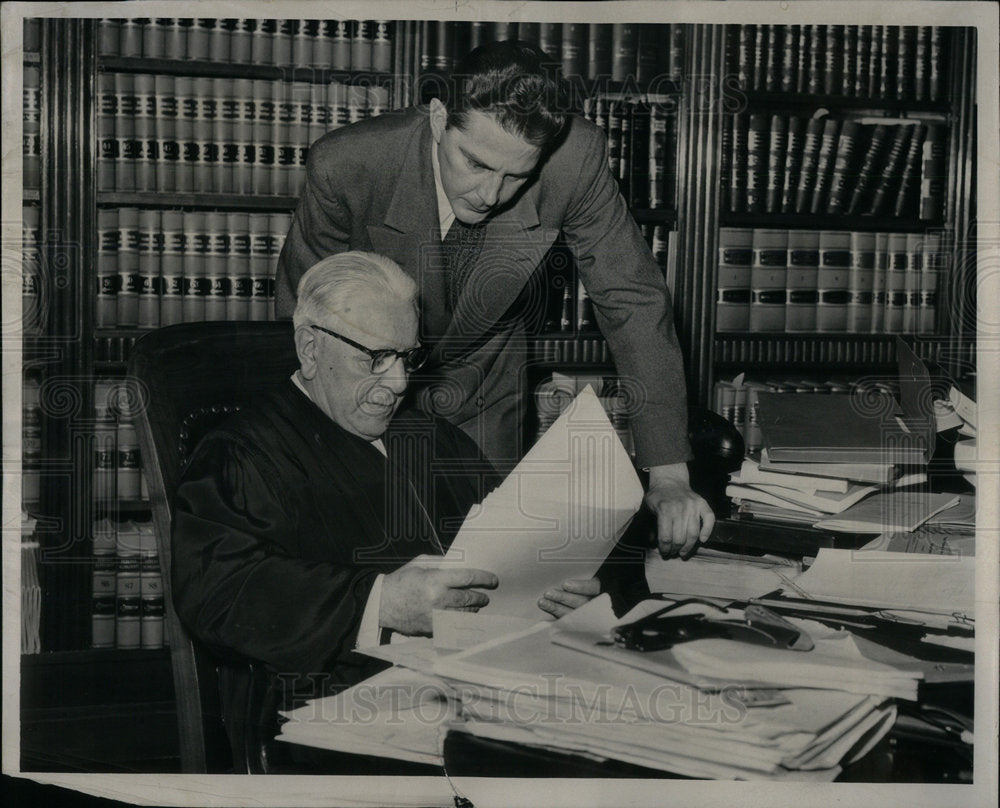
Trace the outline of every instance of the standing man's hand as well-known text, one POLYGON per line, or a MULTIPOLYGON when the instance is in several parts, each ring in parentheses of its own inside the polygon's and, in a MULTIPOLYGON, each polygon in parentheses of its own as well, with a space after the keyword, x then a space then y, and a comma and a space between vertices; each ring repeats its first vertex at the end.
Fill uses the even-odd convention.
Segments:
POLYGON ((691 489, 686 463, 651 467, 649 471, 649 488, 645 498, 645 504, 657 518, 657 542, 660 553, 664 558, 678 555, 686 557, 692 553, 698 543, 706 541, 713 528, 715 520, 714 514, 706 501, 691 489))
POLYGON ((489 603, 489 596, 477 589, 495 589, 498 585, 498 577, 491 572, 465 567, 440 567, 429 565, 427 559, 419 557, 384 577, 382 586, 379 616, 379 625, 407 635, 430 635, 432 630, 432 613, 434 609, 449 609, 475 612, 489 603))

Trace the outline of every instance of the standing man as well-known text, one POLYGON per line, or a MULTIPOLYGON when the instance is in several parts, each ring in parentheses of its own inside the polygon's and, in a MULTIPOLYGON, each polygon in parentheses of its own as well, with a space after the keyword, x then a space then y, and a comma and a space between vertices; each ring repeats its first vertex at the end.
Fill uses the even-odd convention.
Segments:
POLYGON ((325 255, 352 249, 370 250, 393 258, 419 284, 422 310, 421 340, 434 348, 426 370, 414 380, 421 406, 450 420, 472 436, 498 468, 511 468, 523 453, 521 420, 527 391, 525 318, 535 302, 529 280, 561 231, 575 256, 581 278, 594 304, 597 322, 611 349, 618 372, 637 402, 631 417, 638 463, 651 474, 645 503, 657 515, 659 548, 664 555, 687 554, 710 533, 714 520, 710 507, 688 485, 684 373, 664 280, 608 169, 605 133, 567 110, 555 66, 541 50, 520 41, 487 43, 471 52, 454 70, 448 98, 432 100, 428 106, 395 111, 327 134, 311 146, 305 184, 277 269, 276 306, 278 316, 289 316, 294 306, 294 289, 303 271, 325 255))

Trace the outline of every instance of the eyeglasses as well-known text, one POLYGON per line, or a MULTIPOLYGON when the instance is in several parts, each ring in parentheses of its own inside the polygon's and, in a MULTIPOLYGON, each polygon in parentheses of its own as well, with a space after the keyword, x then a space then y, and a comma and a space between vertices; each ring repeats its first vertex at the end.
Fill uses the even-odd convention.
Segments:
POLYGON ((367 354, 370 358, 370 370, 373 375, 380 375, 386 373, 395 363, 397 359, 402 359, 404 368, 409 373, 414 372, 423 366, 429 356, 429 349, 423 346, 419 346, 405 351, 398 351, 391 349, 370 349, 338 333, 315 324, 310 326, 331 336, 367 354))

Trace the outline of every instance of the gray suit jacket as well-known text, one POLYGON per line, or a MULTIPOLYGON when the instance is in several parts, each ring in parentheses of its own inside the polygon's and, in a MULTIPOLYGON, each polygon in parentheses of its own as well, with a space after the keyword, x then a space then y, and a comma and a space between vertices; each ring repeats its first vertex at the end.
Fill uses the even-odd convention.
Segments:
POLYGON ((528 390, 528 350, 520 313, 539 303, 528 282, 561 230, 575 255, 583 282, 593 302, 598 326, 609 344, 618 371, 634 398, 630 411, 638 462, 643 466, 680 462, 689 458, 683 364, 673 325, 669 297, 662 275, 628 210, 608 168, 605 135, 589 122, 574 116, 566 137, 542 165, 537 177, 488 222, 483 250, 453 313, 447 311, 436 196, 430 152, 433 142, 426 107, 395 111, 328 133, 311 146, 303 191, 277 267, 276 304, 278 317, 292 314, 298 279, 313 263, 330 254, 359 248, 390 256, 417 280, 421 291, 422 339, 435 346, 428 366, 414 380, 421 407, 451 420, 472 436, 500 469, 522 456, 520 416, 528 390))

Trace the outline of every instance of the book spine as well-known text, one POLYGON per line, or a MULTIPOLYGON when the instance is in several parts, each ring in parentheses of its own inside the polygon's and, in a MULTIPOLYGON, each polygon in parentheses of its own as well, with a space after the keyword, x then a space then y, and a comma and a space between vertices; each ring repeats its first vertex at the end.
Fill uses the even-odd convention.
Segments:
POLYGON ((255 98, 255 115, 251 135, 255 153, 255 159, 252 170, 252 193, 260 195, 269 195, 274 193, 274 180, 276 165, 275 129, 276 119, 276 101, 272 83, 261 80, 253 80, 252 85, 255 98))
MULTIPOLYGON (((125 18, 120 21, 119 47, 121 56, 133 58, 142 56, 142 31, 145 18, 125 18)), ((191 58, 199 58, 197 55, 191 58)))
POLYGON ((257 23, 256 19, 236 19, 234 27, 230 34, 230 61, 237 64, 245 64, 251 62, 252 42, 257 23))
POLYGON ((139 281, 138 248, 140 237, 138 208, 124 207, 118 210, 119 232, 119 251, 118 262, 119 276, 117 286, 117 305, 116 318, 118 327, 138 327, 138 291, 139 281))
POLYGON ((823 75, 823 92, 829 95, 838 94, 843 90, 843 71, 842 67, 843 55, 843 27, 838 25, 826 25, 825 30, 826 38, 824 50, 823 75))
POLYGON ((142 209, 139 216, 138 274, 137 295, 138 327, 143 328, 158 328, 160 324, 159 317, 159 301, 161 284, 160 269, 163 236, 160 223, 160 211, 152 209, 142 209))
MULTIPOLYGON (((120 40, 122 20, 113 18, 101 18, 98 23, 98 34, 97 51, 99 57, 109 56, 113 57, 121 55, 120 40)), ((25 50, 29 52, 33 50, 26 45, 25 50)))
POLYGON ((915 333, 918 329, 920 309, 923 235, 910 233, 906 237, 906 274, 904 288, 906 298, 903 314, 903 333, 915 333))
POLYGON ((676 198, 676 165, 675 160, 677 137, 677 118, 674 110, 653 104, 650 122, 650 204, 650 208, 667 207, 674 207, 676 198))
POLYGON ((788 141, 789 121, 782 115, 775 115, 771 117, 770 121, 765 210, 769 213, 779 213, 781 209, 785 178, 785 167, 788 161, 788 141))
POLYGON ((899 26, 897 32, 898 47, 897 52, 897 78, 895 84, 895 96, 897 100, 908 101, 915 99, 915 66, 914 62, 916 46, 916 26, 899 26))
MULTIPOLYGON (((117 326, 117 292, 119 277, 118 261, 122 234, 119 228, 119 219, 118 210, 102 208, 97 211, 97 277, 96 314, 95 323, 98 328, 109 328, 117 326)), ((26 213, 35 210, 25 208, 26 213)))
POLYGON ((659 62, 659 50, 661 43, 657 33, 657 26, 643 24, 635 26, 637 33, 637 50, 635 70, 635 79, 641 87, 646 87, 657 77, 659 62))
POLYGON ((519 22, 517 29, 517 38, 524 41, 534 44, 538 42, 540 34, 541 24, 539 23, 519 22))
POLYGON ((834 156, 836 152, 840 127, 840 121, 832 119, 827 119, 824 124, 819 153, 817 160, 816 181, 809 212, 816 214, 822 212, 826 207, 830 190, 834 164, 834 156))
POLYGON ((140 558, 140 646, 144 649, 155 649, 162 648, 164 644, 164 626, 165 608, 162 575, 150 524, 143 527, 149 529, 142 535, 143 549, 140 558), (146 548, 146 535, 152 540, 152 549, 146 548))
POLYGON ((155 133, 157 144, 158 158, 155 169, 157 191, 176 191, 178 168, 181 157, 181 148, 177 136, 177 124, 179 113, 178 99, 175 92, 175 77, 157 74, 154 81, 157 115, 155 123, 155 133))
POLYGON ((205 264, 209 246, 208 234, 204 227, 205 213, 200 211, 183 211, 183 224, 186 249, 182 262, 183 280, 182 314, 183 322, 199 322, 205 320, 205 300, 207 296, 205 264))
MULTIPOLYGON (((233 188, 235 193, 249 195, 253 193, 253 181, 257 160, 257 150, 254 138, 256 122, 256 103, 254 95, 254 85, 252 79, 236 79, 233 83, 233 88, 236 116, 233 125, 232 141, 236 149, 236 158, 233 168, 233 188)), ((321 89, 321 85, 315 85, 321 89)))
POLYGON ((765 204, 765 193, 767 185, 767 163, 766 146, 768 139, 768 119, 766 115, 761 113, 751 113, 749 120, 747 147, 746 194, 746 207, 749 212, 763 212, 765 204))
POLYGON ((576 326, 578 332, 592 332, 597 328, 592 301, 584 285, 581 280, 577 277, 576 286, 576 326))
POLYGON ((247 319, 257 322, 267 321, 268 317, 268 309, 270 246, 271 235, 270 230, 269 215, 265 213, 250 213, 248 217, 248 229, 250 256, 249 269, 251 292, 248 307, 247 319))
POLYGON ((540 32, 539 46, 542 51, 557 61, 561 58, 562 36, 561 23, 541 23, 540 32))
POLYGON ((799 62, 799 55, 798 50, 801 25, 783 25, 782 30, 782 42, 780 72, 777 89, 787 93, 796 91, 797 82, 797 69, 799 62))
POLYGON ((869 333, 872 320, 873 292, 876 241, 874 232, 851 232, 850 237, 850 264, 848 284, 849 297, 847 307, 847 332, 852 333, 869 333))
POLYGON ((175 182, 175 191, 188 192, 193 189, 196 167, 199 161, 198 144, 195 138, 195 123, 198 113, 198 106, 192 77, 177 76, 174 81, 174 90, 178 105, 178 117, 176 123, 176 137, 180 153, 178 161, 175 182))
POLYGON ((858 98, 868 97, 868 88, 872 50, 872 35, 873 25, 863 25, 858 27, 853 73, 854 77, 854 85, 853 94, 858 98))
POLYGON ((611 75, 613 38, 611 25, 604 23, 590 23, 587 28, 587 75, 590 80, 606 79, 611 75))
POLYGON ((719 175, 720 190, 719 203, 719 210, 724 212, 731 210, 732 202, 731 196, 732 192, 732 166, 733 156, 732 152, 734 115, 723 115, 720 136, 721 143, 720 145, 721 163, 719 175))
POLYGON ((629 203, 631 208, 642 208, 651 207, 650 201, 651 158, 649 149, 651 136, 651 110, 649 105, 640 102, 631 105, 631 162, 629 168, 629 203))
POLYGON ((874 251, 875 265, 873 273, 872 296, 872 315, 870 332, 877 334, 883 332, 885 322, 887 274, 888 270, 888 233, 879 232, 875 234, 875 247, 874 251))
POLYGON ((802 153, 802 165, 799 184, 796 190, 794 212, 799 213, 805 213, 809 212, 816 183, 817 170, 819 162, 819 153, 824 127, 824 121, 820 118, 812 118, 807 123, 804 137, 802 153))
POLYGON ((816 328, 817 294, 819 263, 819 232, 808 230, 793 230, 788 233, 788 265, 786 283, 786 291, 785 332, 814 332, 816 328))
POLYGON ((234 80, 229 78, 215 78, 214 83, 214 92, 217 104, 217 112, 212 136, 218 150, 218 158, 214 167, 215 178, 214 187, 219 193, 232 193, 234 189, 235 168, 239 155, 238 147, 234 140, 235 121, 238 116, 238 103, 234 96, 234 80))
POLYGON ((919 204, 918 197, 920 193, 922 164, 922 155, 928 127, 923 124, 916 124, 911 127, 912 131, 900 168, 898 184, 898 191, 895 196, 894 215, 899 216, 911 216, 919 212, 918 208, 919 204))
POLYGON ((215 94, 214 79, 206 77, 196 77, 194 81, 194 89, 197 99, 198 116, 194 122, 194 135, 197 146, 198 162, 195 168, 195 187, 205 191, 216 191, 216 167, 219 161, 219 145, 215 140, 215 123, 218 112, 218 100, 215 94))
POLYGON ((943 97, 944 83, 942 70, 944 63, 946 46, 945 31, 941 26, 933 26, 931 30, 928 87, 928 94, 931 101, 940 101, 943 97))
POLYGON ((41 244, 40 211, 38 205, 22 204, 21 241, 21 272, 22 316, 23 329, 26 334, 38 333, 43 326, 41 299, 42 286, 41 269, 41 244))
POLYGON ((870 56, 868 61, 869 69, 867 83, 866 97, 871 98, 877 98, 881 81, 882 57, 882 26, 872 26, 870 56))
POLYGON ((741 113, 732 116, 732 128, 730 170, 730 211, 736 213, 747 211, 747 186, 749 137, 748 116, 741 113))
POLYGON ((685 25, 678 23, 669 23, 669 39, 670 43, 669 52, 669 58, 667 66, 667 73, 673 81, 680 81, 683 75, 683 70, 685 47, 685 25))
POLYGON ((736 67, 737 71, 737 80, 740 87, 746 90, 753 90, 753 67, 755 59, 756 37, 756 26, 744 24, 739 26, 736 67))
POLYGON ((879 173, 879 179, 867 208, 867 215, 880 215, 887 210, 890 198, 900 182, 900 177, 909 142, 914 130, 914 125, 893 125, 892 139, 885 157, 881 162, 881 169, 879 173))
POLYGON ((857 74, 857 67, 856 56, 858 48, 859 26, 847 25, 843 30, 841 65, 842 65, 841 87, 840 92, 847 97, 852 97, 856 94, 857 74))
POLYGON ((929 100, 930 53, 931 49, 931 26, 919 26, 916 32, 914 47, 913 80, 913 86, 914 98, 919 101, 929 100))
POLYGON ((856 171, 855 162, 857 143, 861 133, 861 125, 854 121, 845 121, 841 129, 835 154, 833 170, 830 181, 830 191, 825 210, 828 215, 843 214, 846 202, 850 197, 855 184, 856 171))
MULTIPOLYGON (((96 124, 98 147, 97 186, 99 191, 110 191, 117 189, 116 176, 116 166, 118 162, 120 145, 115 134, 116 120, 118 116, 117 99, 115 91, 115 74, 101 71, 97 76, 97 87, 98 103, 96 124)), ((29 104, 37 103, 37 97, 29 101, 29 81, 37 81, 38 69, 33 67, 26 67, 24 79, 25 85, 25 129, 24 134, 26 145, 25 151, 24 182, 25 187, 37 187, 40 175, 40 151, 36 158, 36 166, 29 165, 28 151, 39 151, 34 146, 28 147, 28 138, 32 136, 29 132, 29 104), (32 72, 36 78, 31 78, 32 72)), ((33 136, 37 139, 38 132, 36 124, 33 136)))
MULTIPOLYGON (((372 49, 374 30, 372 22, 367 20, 353 20, 351 31, 351 71, 370 71, 372 67, 372 49)), ((435 67, 440 70, 449 70, 452 66, 450 54, 450 44, 447 35, 439 38, 436 56, 435 67)))
POLYGON ((817 279, 817 332, 844 332, 847 328, 847 312, 850 258, 850 233, 839 231, 820 231, 820 261, 817 279))
POLYGON ((623 135, 623 101, 610 101, 608 105, 608 154, 609 168, 612 174, 616 179, 620 179, 620 164, 622 155, 623 135))
POLYGON ((922 334, 931 334, 935 332, 939 280, 943 274, 946 266, 946 257, 942 248, 942 238, 940 234, 928 234, 924 237, 921 264, 919 291, 920 296, 917 317, 916 330, 922 334))
POLYGON ((628 102, 622 102, 620 106, 621 133, 620 140, 620 150, 617 171, 620 192, 627 201, 631 195, 631 189, 630 185, 631 175, 630 169, 632 161, 632 144, 633 104, 628 102))
POLYGON ((164 210, 161 217, 163 248, 160 267, 161 282, 160 295, 160 326, 166 326, 183 322, 183 266, 186 243, 183 222, 183 212, 176 210, 164 210))
POLYGON ((729 228, 724 227, 719 229, 716 308, 716 327, 718 331, 748 331, 750 323, 751 269, 753 262, 753 232, 747 229, 729 228))
POLYGON ((785 307, 786 297, 788 232, 784 230, 753 229, 752 236, 751 296, 749 326, 752 332, 772 332, 783 331, 785 327, 785 307))
POLYGON ((886 277, 886 306, 884 318, 884 333, 903 333, 904 321, 904 314, 907 302, 906 286, 907 266, 906 233, 889 233, 888 237, 887 250, 888 255, 886 277))
POLYGON ((766 53, 764 71, 763 89, 770 92, 780 90, 782 81, 780 74, 783 59, 779 43, 783 43, 784 39, 783 26, 777 25, 765 25, 766 35, 766 53))
POLYGON ((897 49, 899 44, 898 27, 884 25, 880 27, 881 43, 881 56, 878 97, 886 100, 895 98, 895 83, 897 79, 897 49))
POLYGON ((616 82, 625 82, 628 77, 637 75, 638 37, 639 25, 632 23, 614 23, 612 27, 612 60, 611 79, 616 82))
POLYGON ((588 24, 582 23, 563 22, 561 29, 561 57, 563 74, 568 77, 586 75, 588 52, 587 42, 588 24))
POLYGON ((518 23, 514 22, 498 21, 493 23, 493 27, 492 36, 494 40, 501 41, 518 38, 518 23))
POLYGON ((823 71, 825 59, 826 26, 818 25, 809 25, 809 32, 810 45, 808 53, 807 76, 805 92, 812 94, 818 94, 822 92, 824 84, 823 71))
POLYGON ((863 160, 857 173, 856 181, 848 203, 846 207, 846 213, 850 215, 857 214, 861 212, 870 195, 871 187, 878 172, 878 166, 882 159, 890 128, 884 124, 876 124, 872 129, 863 160))
POLYGON ((272 48, 274 65, 285 67, 292 65, 293 43, 294 34, 297 28, 298 20, 282 19, 277 19, 272 48))
POLYGON ((275 145, 275 167, 272 186, 273 192, 279 195, 292 195, 298 163, 298 144, 296 138, 296 117, 291 85, 276 82, 273 88, 275 103, 275 120, 272 138, 275 145))
POLYGON ((232 38, 236 28, 237 20, 232 18, 221 18, 216 21, 216 25, 213 33, 210 37, 210 55, 213 61, 225 63, 232 61, 231 54, 232 38))
POLYGON ((292 217, 291 213, 272 213, 269 217, 269 223, 270 237, 268 241, 270 252, 268 263, 267 306, 268 320, 275 320, 274 304, 275 286, 275 275, 278 259, 282 251, 291 223, 292 217))
POLYGON ((227 228, 230 235, 229 250, 226 259, 226 273, 229 295, 226 300, 225 317, 231 321, 245 321, 250 319, 250 307, 252 296, 252 280, 250 275, 251 243, 249 215, 243 212, 228 212, 226 216, 227 228))
POLYGON ((275 64, 273 48, 277 29, 277 21, 273 19, 260 19, 253 30, 251 40, 251 61, 256 64, 271 65, 275 64))
MULTIPOLYGON (((140 645, 141 618, 140 565, 138 552, 131 548, 123 548, 120 544, 117 557, 116 592, 115 647, 124 650, 138 649, 140 645)), ((124 532, 119 528, 119 540, 124 532)))
POLYGON ((764 90, 766 81, 765 75, 766 71, 767 51, 767 30, 769 26, 765 25, 755 25, 756 33, 755 38, 756 44, 754 58, 752 88, 756 91, 764 90))
POLYGON ((798 93, 806 93, 808 88, 811 53, 811 26, 801 25, 798 28, 798 40, 796 70, 794 91, 798 93))
POLYGON ((231 293, 226 273, 231 237, 227 225, 226 213, 219 211, 210 211, 205 216, 205 225, 207 233, 208 248, 205 264, 205 272, 207 291, 204 307, 205 307, 205 321, 226 320, 227 300, 231 293))
POLYGON ((920 177, 919 216, 921 220, 933 220, 939 218, 943 212, 944 189, 946 180, 946 132, 944 126, 939 124, 931 124, 927 126, 922 145, 922 153, 920 177))
POLYGON ((117 112, 115 124, 115 133, 118 144, 117 152, 118 160, 115 167, 116 189, 122 191, 136 191, 135 157, 138 150, 135 137, 136 98, 134 92, 134 74, 114 73, 117 112))

